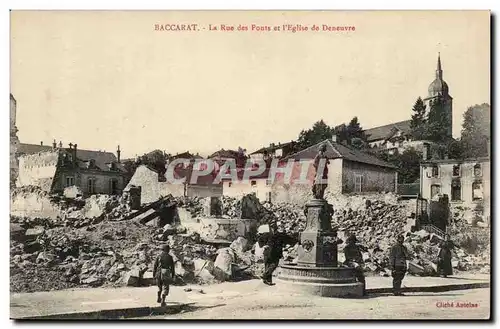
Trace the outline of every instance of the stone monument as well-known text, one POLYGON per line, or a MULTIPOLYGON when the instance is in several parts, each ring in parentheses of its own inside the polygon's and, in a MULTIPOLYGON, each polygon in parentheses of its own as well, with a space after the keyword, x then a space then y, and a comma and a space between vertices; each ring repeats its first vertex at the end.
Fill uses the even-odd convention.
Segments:
POLYGON ((337 257, 339 240, 337 236, 337 229, 331 227, 331 220, 333 213, 333 206, 324 199, 324 194, 327 186, 328 170, 328 159, 326 155, 326 145, 321 145, 318 153, 314 160, 314 166, 316 174, 312 190, 314 198, 307 203, 304 210, 306 217, 306 227, 300 235, 300 244, 298 250, 298 264, 285 264, 281 266, 281 272, 278 278, 279 287, 290 289, 303 293, 328 297, 361 297, 363 293, 363 284, 356 281, 355 273, 353 268, 338 266, 337 257))

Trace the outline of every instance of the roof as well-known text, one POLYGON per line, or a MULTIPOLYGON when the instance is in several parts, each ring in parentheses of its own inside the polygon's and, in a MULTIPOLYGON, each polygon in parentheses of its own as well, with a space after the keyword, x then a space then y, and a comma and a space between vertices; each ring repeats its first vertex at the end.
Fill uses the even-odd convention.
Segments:
POLYGON ((220 150, 215 152, 208 157, 209 158, 214 158, 218 157, 223 158, 237 158, 241 156, 239 152, 238 151, 230 150, 226 150, 222 149, 220 150))
POLYGON ((393 128, 401 131, 404 133, 410 133, 411 129, 410 126, 411 120, 402 121, 389 124, 364 130, 368 142, 371 142, 387 138, 393 133, 393 128))
POLYGON ((297 160, 304 159, 313 159, 318 153, 319 146, 322 144, 326 144, 326 156, 330 159, 337 159, 339 158, 354 162, 362 163, 376 166, 396 169, 395 166, 374 156, 359 150, 353 149, 341 144, 329 140, 325 140, 287 157, 283 160, 293 159, 297 160))
POLYGON ((170 157, 172 160, 177 159, 203 159, 203 157, 197 154, 192 154, 188 151, 181 153, 180 153, 170 157))
POLYGON ((290 141, 292 142, 274 144, 267 147, 263 147, 251 153, 252 154, 258 154, 266 152, 264 151, 271 152, 278 149, 287 147, 292 145, 296 143, 294 141, 290 141))
MULTIPOLYGON (((81 168, 85 168, 83 162, 94 160, 96 167, 103 171, 112 171, 107 164, 113 163, 117 163, 117 159, 114 153, 109 152, 88 150, 81 149, 77 149, 77 159, 82 163, 78 163, 81 168)), ((18 149, 18 153, 23 154, 33 154, 41 152, 45 152, 53 150, 52 146, 33 144, 27 144, 21 143, 18 149)), ((118 165, 117 168, 123 171, 125 169, 120 165, 118 165)), ((69 151, 66 147, 62 149, 69 151)))

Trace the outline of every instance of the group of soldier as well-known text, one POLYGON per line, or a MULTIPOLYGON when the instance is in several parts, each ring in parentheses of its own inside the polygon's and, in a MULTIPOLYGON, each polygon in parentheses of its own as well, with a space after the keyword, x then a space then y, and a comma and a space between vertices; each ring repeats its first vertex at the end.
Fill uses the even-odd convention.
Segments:
MULTIPOLYGON (((273 280, 273 273, 278 267, 280 260, 283 256, 283 248, 286 241, 287 243, 287 237, 281 229, 275 223, 271 223, 269 233, 259 235, 257 241, 259 247, 263 249, 264 263, 264 272, 262 276, 263 283, 270 286, 274 285, 273 280)), ((401 288, 402 282, 408 270, 408 262, 412 259, 408 250, 404 245, 404 235, 399 235, 394 245, 391 247, 389 257, 389 264, 393 280, 393 294, 396 296, 402 296, 401 288)), ((170 247, 165 245, 161 253, 157 257, 154 264, 154 273, 158 285, 157 302, 164 306, 166 297, 169 292, 169 287, 173 282, 175 275, 175 266, 173 258, 170 254, 170 247)), ((366 295, 366 282, 363 270, 363 252, 368 251, 365 247, 361 245, 355 235, 351 234, 347 239, 344 249, 345 262, 339 265, 354 268, 357 281, 363 284, 363 295, 366 295)), ((451 257, 451 251, 454 245, 447 235, 439 250, 437 269, 442 278, 452 274, 451 257)), ((339 239, 338 243, 344 243, 339 239)))

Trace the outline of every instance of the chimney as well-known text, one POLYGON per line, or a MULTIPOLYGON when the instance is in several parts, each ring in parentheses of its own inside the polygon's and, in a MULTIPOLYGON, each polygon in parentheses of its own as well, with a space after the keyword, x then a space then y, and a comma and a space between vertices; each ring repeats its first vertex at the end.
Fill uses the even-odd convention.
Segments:
POLYGON ((43 141, 42 142, 41 140, 40 145, 43 146, 43 141))
POLYGON ((120 163, 121 159, 120 154, 121 156, 121 152, 119 144, 117 147, 117 162, 120 163))
POLYGON ((52 145, 53 149, 57 148, 57 143, 55 139, 54 138, 52 145))
POLYGON ((75 142, 73 152, 73 161, 76 165, 77 161, 77 145, 75 142))
POLYGON ((424 143, 423 146, 423 159, 424 161, 429 160, 430 150, 430 145, 428 143, 424 143))
POLYGON ((337 142, 337 137, 334 133, 334 135, 332 135, 331 141, 335 143, 337 142))

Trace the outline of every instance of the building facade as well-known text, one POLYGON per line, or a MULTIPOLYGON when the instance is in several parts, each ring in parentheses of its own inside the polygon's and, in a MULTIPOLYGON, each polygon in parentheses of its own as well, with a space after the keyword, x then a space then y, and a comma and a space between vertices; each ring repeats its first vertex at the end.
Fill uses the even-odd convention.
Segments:
POLYGON ((272 186, 271 181, 269 178, 269 168, 266 168, 263 173, 253 176, 247 181, 243 180, 244 175, 244 171, 241 170, 237 172, 236 176, 238 177, 238 180, 223 179, 222 181, 223 187, 222 191, 224 196, 235 197, 241 197, 248 194, 254 194, 261 202, 268 201, 272 201, 272 186))
POLYGON ((290 202, 302 205, 312 197, 312 188, 316 174, 313 165, 314 158, 318 152, 320 145, 325 144, 327 148, 325 153, 329 161, 328 168, 328 185, 326 191, 326 195, 334 196, 344 194, 365 194, 387 192, 396 192, 397 186, 397 170, 394 166, 362 151, 353 149, 336 142, 335 138, 317 144, 291 155, 283 160, 294 160, 292 165, 289 163, 283 164, 292 166, 290 177, 286 177, 285 174, 277 174, 272 185, 272 193, 271 198, 273 202, 290 202))
POLYGON ((481 212, 485 221, 489 224, 491 194, 490 190, 491 186, 491 181, 490 158, 483 158, 460 160, 435 160, 423 161, 420 166, 420 193, 422 197, 429 200, 441 195, 448 195, 451 204, 470 208, 481 212))
POLYGON ((77 144, 70 143, 68 148, 63 148, 61 142, 58 147, 54 141, 52 146, 29 144, 21 144, 18 150, 19 166, 19 173, 16 183, 17 187, 33 185, 41 187, 45 191, 53 193, 63 192, 65 188, 75 186, 79 188, 84 196, 96 194, 109 194, 114 195, 121 194, 124 187, 124 178, 125 170, 120 162, 120 149, 117 150, 118 158, 111 152, 94 151, 77 149, 77 144))

